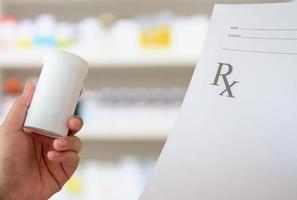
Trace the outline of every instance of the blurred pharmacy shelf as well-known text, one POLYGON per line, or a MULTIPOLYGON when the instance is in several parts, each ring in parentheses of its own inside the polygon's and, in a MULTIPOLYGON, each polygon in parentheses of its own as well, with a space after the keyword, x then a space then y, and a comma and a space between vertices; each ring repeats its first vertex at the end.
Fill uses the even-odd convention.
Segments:
POLYGON ((115 127, 109 126, 111 127, 106 127, 102 130, 96 127, 89 127, 87 126, 80 131, 80 136, 82 140, 87 141, 165 141, 173 126, 174 121, 173 121, 169 124, 157 126, 156 125, 152 126, 152 124, 148 123, 149 122, 141 124, 141 128, 134 128, 136 127, 132 125, 134 124, 115 127))
MULTIPOLYGON (((14 4, 33 3, 46 3, 50 4, 57 3, 120 3, 125 2, 123 3, 134 2, 148 2, 144 0, 20 0, 1 0, 5 3, 14 4)), ((149 2, 155 2, 172 4, 181 3, 179 2, 188 3, 195 3, 199 2, 208 1, 206 0, 179 0, 175 1, 169 0, 152 0, 149 2)))
MULTIPOLYGON (((166 89, 162 88, 155 89, 139 88, 134 89, 124 88, 119 89, 111 88, 92 91, 85 91, 81 97, 77 112, 84 120, 84 126, 80 133, 81 138, 85 141, 127 141, 125 142, 132 141, 137 142, 144 141, 148 142, 159 141, 157 142, 165 141, 168 135, 171 131, 174 125, 185 91, 181 88, 171 88, 166 89)), ((16 94, 12 96, 5 96, 1 101, 1 122, 16 98, 16 94)))
MULTIPOLYGON (((179 106, 149 106, 151 107, 139 106, 138 109, 136 105, 132 106, 128 106, 115 108, 105 108, 109 106, 107 106, 97 109, 102 111, 96 111, 95 117, 85 117, 85 125, 81 132, 81 135, 84 140, 106 140, 111 141, 115 140, 120 141, 165 141, 168 135, 171 131, 174 125, 178 111, 179 111, 179 106)), ((86 107, 82 115, 90 113, 90 109, 89 111, 86 107)), ((111 107, 116 107, 116 105, 112 105, 111 107)))
POLYGON ((151 1, 143 0, 0 0, 0 4, 2 1, 4 13, 10 13, 16 10, 19 16, 31 16, 37 13, 42 7, 44 11, 47 11, 59 13, 62 18, 65 17, 68 19, 73 18, 77 19, 82 14, 90 13, 94 14, 100 12, 114 12, 121 16, 130 16, 136 14, 142 14, 148 12, 154 12, 166 9, 174 10, 177 14, 190 15, 194 13, 201 13, 210 15, 214 3, 231 3, 235 4, 246 3, 266 3, 281 2, 285 2, 288 0, 211 0, 213 1, 205 0, 149 0, 151 1), (79 8, 87 8, 88 11, 80 10, 81 13, 75 13, 70 11, 73 9, 79 8), (26 12, 23 10, 23 7, 30 7, 32 12, 33 13, 26 12), (70 13, 73 17, 68 17, 70 13), (66 10, 71 12, 62 12, 66 10))
POLYGON ((71 179, 60 192, 55 195, 51 200, 73 200, 78 199, 91 200, 95 197, 106 200, 137 200, 144 187, 167 138, 173 128, 183 99, 199 56, 208 25, 209 16, 212 9, 212 2, 205 0, 55 0, 0 0, 0 53, 0 116, 5 116, 16 96, 20 93, 25 82, 30 79, 36 83, 40 72, 44 55, 52 48, 61 48, 85 58, 90 63, 90 70, 84 86, 84 91, 80 100, 76 114, 82 115, 84 122, 84 128, 77 134, 85 144, 80 155, 81 162, 78 169, 71 179))
MULTIPOLYGON (((163 120, 156 123, 157 120, 146 120, 146 121, 134 119, 117 121, 111 119, 107 121, 110 123, 108 123, 98 120, 98 123, 85 123, 84 127, 79 133, 79 137, 84 141, 89 142, 87 141, 99 142, 108 141, 137 142, 161 142, 166 140, 174 125, 175 119, 175 115, 171 115, 167 120, 163 120)), ((1 117, 1 123, 4 119, 4 117, 1 117)), ((174 112, 178 112, 177 108, 174 112)), ((155 117, 158 118, 158 116, 155 117)))
POLYGON ((108 142, 114 141, 123 142, 162 142, 166 140, 174 125, 175 120, 166 120, 166 122, 161 122, 157 125, 152 126, 152 123, 148 121, 144 122, 139 121, 135 121, 128 124, 121 123, 121 125, 114 126, 111 119, 108 125, 99 123, 96 125, 88 125, 87 123, 79 133, 79 137, 85 142, 108 142), (102 124, 99 128, 98 124, 102 124))
MULTIPOLYGON (((144 0, 20 0, 2 0, 2 2, 12 4, 36 3, 87 3, 101 3, 99 4, 106 3, 125 3, 138 2, 143 3, 148 1, 144 0)), ((211 4, 218 3, 255 3, 284 2, 288 2, 285 0, 247 0, 249 1, 243 0, 215 0, 211 1, 207 0, 173 0, 175 1, 169 0, 151 0, 150 3, 165 3, 170 4, 189 3, 193 4, 202 3, 206 2, 211 4)))
MULTIPOLYGON (((92 51, 96 53, 86 53, 87 51, 70 50, 70 52, 73 52, 85 58, 89 63, 92 68, 109 67, 125 67, 166 67, 189 67, 194 68, 197 62, 198 55, 182 54, 173 53, 169 51, 158 51, 138 53, 131 54, 119 53, 116 54, 112 53, 101 53, 98 55, 97 51, 92 51)), ((0 53, 0 69, 10 69, 41 68, 43 59, 45 52, 40 50, 32 51, 34 50, 24 51, 17 51, 5 51, 0 53)))

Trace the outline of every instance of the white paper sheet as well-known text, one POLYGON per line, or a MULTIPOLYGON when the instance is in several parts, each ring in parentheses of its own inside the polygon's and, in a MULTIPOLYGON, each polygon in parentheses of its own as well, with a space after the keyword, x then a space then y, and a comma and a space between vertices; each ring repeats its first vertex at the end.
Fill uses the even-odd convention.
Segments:
POLYGON ((203 52, 195 72, 175 127, 167 142, 159 160, 154 173, 140 200, 297 200, 297 194, 297 26, 297 3, 280 3, 278 4, 240 5, 217 5, 214 10, 203 52))

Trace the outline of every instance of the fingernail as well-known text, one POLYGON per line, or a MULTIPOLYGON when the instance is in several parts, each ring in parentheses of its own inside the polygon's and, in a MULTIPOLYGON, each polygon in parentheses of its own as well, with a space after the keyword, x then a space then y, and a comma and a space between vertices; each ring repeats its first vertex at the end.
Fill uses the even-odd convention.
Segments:
POLYGON ((30 84, 31 83, 27 82, 24 87, 23 92, 22 92, 25 97, 28 93, 30 88, 30 84))
POLYGON ((31 92, 31 84, 32 83, 28 82, 25 84, 25 86, 23 90, 23 95, 26 107, 30 107, 29 106, 31 102, 32 95, 31 92))
POLYGON ((75 119, 77 124, 80 126, 82 125, 82 120, 76 117, 75 119))
POLYGON ((55 159, 59 157, 59 154, 56 152, 52 152, 52 158, 53 158, 55 159))
POLYGON ((67 141, 65 140, 59 140, 58 143, 59 146, 62 147, 66 146, 67 145, 67 141))

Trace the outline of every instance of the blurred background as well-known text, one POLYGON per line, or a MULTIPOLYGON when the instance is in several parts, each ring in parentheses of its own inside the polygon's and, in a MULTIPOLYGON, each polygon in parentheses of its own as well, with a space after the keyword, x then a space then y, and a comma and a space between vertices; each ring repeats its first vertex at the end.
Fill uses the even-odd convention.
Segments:
MULTIPOLYGON (((214 3, 253 3, 261 1, 249 0, 232 0, 218 1, 196 0, 0 0, 0 117, 3 118, 15 98, 21 91, 25 82, 31 80, 37 83, 42 64, 43 55, 49 50, 55 48, 63 49, 77 54, 85 58, 90 64, 89 74, 85 84, 84 91, 76 111, 85 121, 85 126, 79 135, 84 142, 84 147, 81 153, 81 163, 77 171, 61 192, 52 197, 51 200, 73 200, 77 199, 92 200, 96 199, 109 200, 137 200, 153 169, 154 165, 173 126, 200 53, 207 30, 212 9, 214 3)), ((265 0, 261 2, 274 2, 265 0)))

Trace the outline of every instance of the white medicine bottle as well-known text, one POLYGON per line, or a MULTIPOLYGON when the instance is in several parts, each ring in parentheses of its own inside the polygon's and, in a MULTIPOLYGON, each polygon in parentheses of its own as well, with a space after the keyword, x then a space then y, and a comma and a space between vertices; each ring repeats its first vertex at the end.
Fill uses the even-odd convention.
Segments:
POLYGON ((63 51, 54 50, 46 55, 43 66, 31 104, 28 110, 26 119, 24 124, 24 128, 32 132, 33 132, 55 138, 67 136, 69 130, 67 124, 68 120, 73 114, 79 98, 83 85, 83 84, 88 72, 88 63, 83 59, 73 54, 63 51))

